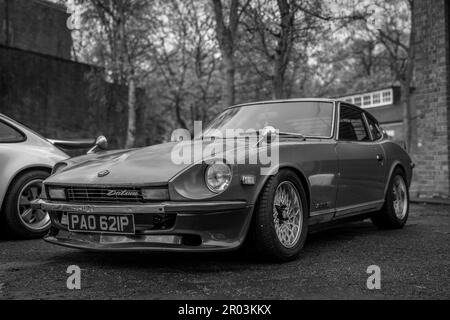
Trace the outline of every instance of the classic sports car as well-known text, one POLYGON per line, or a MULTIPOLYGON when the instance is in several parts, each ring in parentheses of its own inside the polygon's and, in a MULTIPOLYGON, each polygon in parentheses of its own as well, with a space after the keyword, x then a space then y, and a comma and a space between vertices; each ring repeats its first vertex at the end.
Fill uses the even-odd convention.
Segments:
POLYGON ((14 237, 25 238, 33 238, 45 236, 50 226, 50 220, 48 214, 41 210, 31 208, 31 202, 39 197, 43 181, 50 175, 52 168, 56 163, 69 157, 63 150, 82 148, 94 145, 92 141, 83 140, 75 141, 50 140, 43 137, 21 124, 1 114, 0 115, 0 234, 6 233, 14 237))
POLYGON ((408 217, 409 203, 408 188, 411 181, 413 165, 409 156, 400 146, 388 140, 375 119, 366 111, 347 103, 325 99, 298 99, 293 100, 252 103, 228 108, 193 139, 157 145, 140 149, 120 151, 104 151, 100 142, 97 152, 58 163, 53 170, 55 174, 45 181, 44 196, 33 204, 50 212, 52 226, 45 241, 69 247, 94 250, 212 251, 237 249, 246 241, 260 256, 280 261, 292 260, 299 255, 309 230, 339 221, 370 218, 379 228, 402 228, 408 217), (180 161, 177 154, 192 155, 192 145, 201 146, 202 156, 191 161, 180 161))

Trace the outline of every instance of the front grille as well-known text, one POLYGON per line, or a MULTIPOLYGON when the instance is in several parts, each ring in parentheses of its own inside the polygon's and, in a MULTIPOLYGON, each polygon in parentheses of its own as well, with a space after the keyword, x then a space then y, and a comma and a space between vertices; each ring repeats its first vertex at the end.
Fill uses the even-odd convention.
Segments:
POLYGON ((141 190, 138 188, 127 187, 125 188, 110 188, 88 187, 80 187, 66 187, 67 200, 70 202, 79 202, 84 203, 88 202, 95 203, 126 202, 130 203, 137 202, 143 202, 143 198, 141 190))

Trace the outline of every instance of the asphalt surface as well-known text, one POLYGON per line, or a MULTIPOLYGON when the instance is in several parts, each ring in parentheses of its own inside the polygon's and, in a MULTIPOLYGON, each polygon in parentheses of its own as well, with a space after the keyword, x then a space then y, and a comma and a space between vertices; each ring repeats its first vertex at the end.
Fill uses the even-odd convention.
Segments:
POLYGON ((241 253, 213 254, 175 254, 123 253, 105 254, 84 252, 50 245, 41 240, 23 241, 12 241, 0 240, 0 299, 450 299, 450 206, 412 205, 409 221, 403 230, 379 231, 368 221, 358 222, 310 235, 300 259, 286 264, 272 264, 260 262, 241 253), (81 290, 70 290, 66 288, 67 268, 71 265, 78 265, 81 269, 81 290), (368 290, 366 284, 368 276, 366 272, 369 265, 378 265, 381 270, 381 290, 368 290))

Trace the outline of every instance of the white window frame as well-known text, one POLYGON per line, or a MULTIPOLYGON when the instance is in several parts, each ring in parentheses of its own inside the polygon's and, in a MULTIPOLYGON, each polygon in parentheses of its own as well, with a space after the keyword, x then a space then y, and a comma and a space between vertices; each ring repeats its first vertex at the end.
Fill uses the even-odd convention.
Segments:
POLYGON ((384 106, 393 105, 394 103, 394 91, 392 87, 388 89, 380 90, 356 95, 346 96, 339 98, 339 100, 355 104, 357 99, 361 101, 360 107, 366 109, 384 106), (364 102, 364 97, 368 97, 366 96, 370 96, 370 103, 366 104, 364 102), (374 103, 374 96, 379 94, 379 102, 374 103), (386 94, 390 97, 386 100, 384 98, 386 94))

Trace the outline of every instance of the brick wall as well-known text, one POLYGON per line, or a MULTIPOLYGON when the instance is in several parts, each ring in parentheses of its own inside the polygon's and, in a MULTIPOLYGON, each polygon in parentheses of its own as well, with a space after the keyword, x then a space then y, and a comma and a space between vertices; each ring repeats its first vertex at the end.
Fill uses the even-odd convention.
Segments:
POLYGON ((415 26, 416 34, 416 59, 415 63, 416 89, 414 98, 418 116, 417 123, 417 140, 412 154, 416 163, 415 180, 411 190, 413 196, 426 197, 449 197, 450 193, 449 159, 450 115, 450 91, 449 82, 450 78, 449 21, 449 2, 445 0, 416 0, 414 14, 416 22, 415 26))
POLYGON ((0 0, 0 44, 59 57, 67 59, 70 59, 72 42, 70 31, 66 28, 66 22, 69 16, 65 11, 64 7, 40 0, 0 0))

